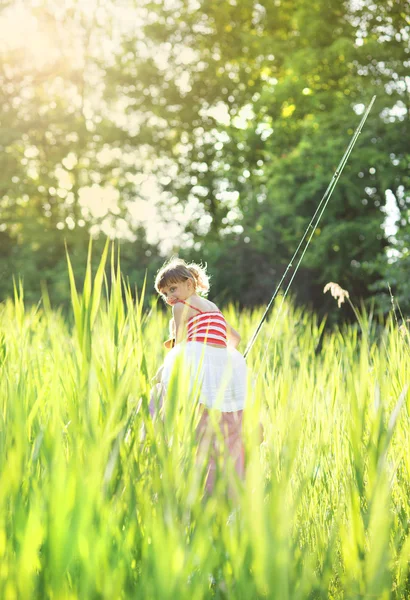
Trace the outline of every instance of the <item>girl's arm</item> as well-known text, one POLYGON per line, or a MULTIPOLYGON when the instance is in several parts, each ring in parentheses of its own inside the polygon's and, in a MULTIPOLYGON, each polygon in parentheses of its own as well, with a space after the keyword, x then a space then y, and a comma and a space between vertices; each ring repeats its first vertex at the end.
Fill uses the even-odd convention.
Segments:
POLYGON ((237 348, 241 339, 241 337, 239 333, 231 326, 227 323, 226 322, 227 328, 227 337, 228 345, 237 348))
POLYGON ((185 335, 185 329, 186 313, 187 311, 185 305, 178 303, 173 306, 172 310, 173 314, 173 318, 175 323, 175 342, 176 344, 180 342, 184 339, 185 335))

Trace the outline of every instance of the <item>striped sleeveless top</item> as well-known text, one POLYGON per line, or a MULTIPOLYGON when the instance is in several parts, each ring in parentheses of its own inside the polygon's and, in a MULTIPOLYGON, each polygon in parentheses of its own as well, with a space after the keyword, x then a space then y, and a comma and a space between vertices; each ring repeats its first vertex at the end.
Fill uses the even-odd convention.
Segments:
POLYGON ((204 312, 182 300, 177 300, 199 312, 188 320, 187 323, 187 342, 194 341, 203 343, 214 344, 223 347, 227 347, 227 330, 226 321, 221 311, 212 311, 204 312))

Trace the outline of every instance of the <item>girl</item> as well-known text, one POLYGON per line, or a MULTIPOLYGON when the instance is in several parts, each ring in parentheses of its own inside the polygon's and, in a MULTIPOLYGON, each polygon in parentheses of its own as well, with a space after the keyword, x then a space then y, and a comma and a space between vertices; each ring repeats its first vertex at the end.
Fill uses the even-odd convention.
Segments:
POLYGON ((156 274, 155 289, 172 309, 175 326, 175 345, 169 352, 165 359, 161 376, 161 384, 166 389, 170 381, 175 363, 182 357, 183 372, 189 376, 191 390, 199 381, 199 401, 202 410, 197 432, 200 453, 205 452, 210 444, 212 451, 206 485, 207 492, 211 492, 214 486, 216 463, 215 454, 218 450, 217 437, 211 427, 210 410, 214 408, 218 417, 219 425, 226 448, 233 460, 236 471, 241 479, 244 475, 244 449, 242 439, 242 423, 247 381, 246 364, 244 358, 236 349, 241 337, 226 321, 225 317, 215 304, 203 297, 209 290, 209 280, 204 268, 194 263, 188 265, 183 259, 172 259, 156 274))

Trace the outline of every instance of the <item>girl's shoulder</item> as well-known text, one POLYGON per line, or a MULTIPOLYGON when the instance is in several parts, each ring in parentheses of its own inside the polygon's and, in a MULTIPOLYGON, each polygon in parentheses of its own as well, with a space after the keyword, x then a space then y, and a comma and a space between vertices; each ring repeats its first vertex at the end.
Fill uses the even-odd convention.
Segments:
POLYGON ((201 312, 208 312, 219 311, 218 306, 214 303, 204 298, 199 297, 190 298, 186 301, 182 303, 181 301, 177 303, 181 308, 185 306, 189 314, 198 314, 201 312))
POLYGON ((187 322, 202 313, 215 312, 221 312, 216 304, 204 298, 198 297, 193 298, 189 297, 187 301, 177 301, 173 306, 173 317, 176 318, 176 323, 187 322))
POLYGON ((218 306, 214 303, 207 299, 201 298, 195 298, 191 305, 198 309, 202 312, 206 312, 219 311, 219 310, 218 306))

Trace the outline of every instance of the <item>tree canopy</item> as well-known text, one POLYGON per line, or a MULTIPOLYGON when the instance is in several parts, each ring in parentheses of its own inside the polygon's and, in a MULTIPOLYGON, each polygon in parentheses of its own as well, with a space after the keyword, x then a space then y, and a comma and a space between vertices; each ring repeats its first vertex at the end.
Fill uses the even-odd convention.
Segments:
MULTIPOLYGON (((405 0, 346 1, 334 0, 224 0, 220 2, 185 0, 128 2, 126 15, 108 1, 86 14, 77 1, 64 10, 51 0, 31 5, 31 12, 46 31, 59 38, 59 51, 38 67, 23 49, 6 51, 1 57, 2 166, 1 235, 3 295, 9 287, 11 273, 23 273, 34 291, 40 270, 49 281, 62 277, 64 236, 83 253, 89 233, 123 236, 123 247, 135 248, 135 261, 156 269, 161 259, 159 247, 148 242, 140 223, 131 219, 131 208, 142 196, 142 178, 154 174, 160 190, 164 222, 184 221, 171 251, 206 261, 213 275, 214 293, 222 299, 252 305, 265 302, 284 271, 373 93, 378 98, 293 284, 299 300, 323 311, 328 300, 321 295, 324 283, 337 281, 356 298, 374 299, 386 310, 389 281, 404 310, 410 309, 406 271, 409 254, 409 123, 410 115, 409 40, 410 24, 405 0), (115 203, 94 214, 81 200, 93 187, 100 206, 105 205, 101 190, 110 189, 115 203), (399 216, 393 234, 385 229, 386 192, 395 199, 399 216), (75 34, 75 61, 69 56, 75 34)), ((141 279, 142 270, 134 268, 135 277, 141 279)))

